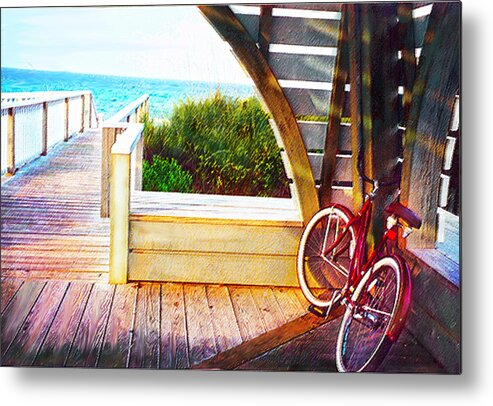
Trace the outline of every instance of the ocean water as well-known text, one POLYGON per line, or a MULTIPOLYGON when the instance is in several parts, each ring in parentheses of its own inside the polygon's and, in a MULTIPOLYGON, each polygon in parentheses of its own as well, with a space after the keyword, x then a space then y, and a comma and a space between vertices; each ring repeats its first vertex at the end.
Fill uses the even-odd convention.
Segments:
POLYGON ((185 81, 114 76, 65 72, 53 72, 34 70, 29 70, 1 67, 1 92, 11 92, 88 90, 92 91, 97 112, 108 118, 129 103, 144 94, 150 94, 150 117, 161 118, 170 117, 173 107, 177 102, 188 98, 201 99, 215 93, 219 87, 223 94, 233 97, 248 97, 254 95, 252 86, 240 84, 212 83, 207 82, 185 81))

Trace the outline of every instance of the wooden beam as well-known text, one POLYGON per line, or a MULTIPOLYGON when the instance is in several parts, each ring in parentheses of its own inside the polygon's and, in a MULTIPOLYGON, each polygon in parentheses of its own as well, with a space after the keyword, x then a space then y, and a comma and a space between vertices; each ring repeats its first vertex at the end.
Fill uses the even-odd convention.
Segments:
MULTIPOLYGON (((355 15, 352 20, 355 25, 351 30, 356 34, 353 38, 355 59, 350 59, 354 67, 351 71, 350 77, 355 72, 355 87, 351 86, 354 115, 351 120, 354 127, 360 120, 361 131, 353 130, 353 176, 357 176, 358 159, 362 159, 365 175, 376 180, 389 180, 398 177, 398 160, 401 149, 398 133, 399 115, 399 99, 398 95, 399 77, 398 52, 399 48, 397 18, 397 4, 370 4, 352 5, 355 15), (355 54, 359 51, 360 58, 355 54)), ((398 185, 382 189, 374 201, 372 223, 371 221, 367 241, 370 252, 378 242, 383 230, 383 209, 393 198, 393 193, 398 185)), ((368 193, 372 186, 366 183, 365 188, 368 193)))
POLYGON ((327 131, 325 141, 324 152, 321 175, 321 185, 319 191, 319 199, 321 207, 325 207, 331 202, 332 192, 332 185, 336 164, 336 155, 338 151, 339 140, 341 129, 341 119, 343 112, 346 97, 345 86, 348 80, 349 59, 347 41, 347 5, 344 4, 341 11, 342 15, 339 29, 338 50, 335 65, 333 79, 333 89, 331 94, 331 98, 327 131))
POLYGON ((260 49, 228 6, 199 6, 200 11, 216 30, 222 38, 228 42, 234 52, 249 74, 279 130, 287 157, 292 169, 293 179, 296 189, 294 199, 297 201, 302 219, 306 224, 319 208, 318 200, 314 181, 304 143, 292 110, 275 76, 260 49))
POLYGON ((211 358, 193 366, 192 369, 217 369, 230 370, 238 367, 246 362, 255 358, 312 330, 336 319, 342 315, 345 309, 344 305, 333 309, 327 318, 320 317, 316 316, 311 313, 307 313, 296 319, 283 325, 280 327, 262 334, 256 337, 226 351, 222 352, 211 358))
POLYGON ((8 150, 7 161, 7 171, 10 175, 14 174, 16 170, 15 147, 15 108, 13 107, 8 109, 7 135, 7 146, 8 150))
POLYGON ((414 21, 412 15, 413 7, 413 3, 398 3, 397 8, 397 13, 399 20, 399 31, 401 58, 400 64, 401 66, 401 84, 404 88, 403 100, 402 104, 403 114, 401 118, 404 120, 403 125, 408 120, 409 113, 416 70, 416 62, 414 30, 414 21))
POLYGON ((269 46, 271 42, 272 13, 273 5, 261 5, 260 8, 259 31, 258 38, 259 48, 264 57, 267 62, 269 59, 269 46))
POLYGON ((460 71, 460 29, 461 3, 435 3, 429 18, 428 28, 413 88, 413 96, 404 139, 404 154, 401 201, 417 213, 423 220, 423 227, 407 239, 408 247, 417 248, 434 248, 436 239, 438 199, 439 195, 440 175, 442 168, 448 131, 456 95, 459 89, 460 71))

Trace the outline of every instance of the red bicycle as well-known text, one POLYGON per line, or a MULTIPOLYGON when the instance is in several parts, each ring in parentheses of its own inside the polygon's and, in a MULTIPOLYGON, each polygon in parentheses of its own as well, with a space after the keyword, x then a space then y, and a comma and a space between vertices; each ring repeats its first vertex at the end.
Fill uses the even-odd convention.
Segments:
POLYGON ((392 244, 398 237, 398 228, 402 228, 404 238, 421 226, 421 221, 417 215, 396 200, 384 210, 388 214, 386 228, 380 242, 371 255, 367 258, 367 237, 374 200, 381 187, 388 186, 396 181, 379 182, 366 177, 360 167, 360 174, 365 181, 373 184, 373 191, 367 195, 359 212, 355 215, 347 208, 341 205, 335 204, 323 209, 314 215, 303 232, 297 256, 297 266, 299 282, 304 295, 311 304, 310 310, 320 316, 327 316, 336 303, 346 306, 337 339, 336 358, 337 369, 342 372, 374 371, 381 363, 402 330, 410 306, 411 296, 411 276, 409 268, 403 258, 393 252, 392 244))

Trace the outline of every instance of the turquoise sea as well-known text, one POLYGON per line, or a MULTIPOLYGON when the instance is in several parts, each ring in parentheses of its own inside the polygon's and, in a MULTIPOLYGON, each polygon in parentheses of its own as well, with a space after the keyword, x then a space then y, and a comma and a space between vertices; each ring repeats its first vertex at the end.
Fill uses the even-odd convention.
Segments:
POLYGON ((219 87, 224 94, 234 97, 248 97, 254 95, 253 89, 250 85, 156 79, 88 74, 65 72, 55 72, 9 68, 1 68, 1 92, 8 92, 51 91, 70 90, 91 90, 94 96, 94 100, 98 113, 103 113, 106 118, 110 117, 127 104, 144 94, 150 94, 150 117, 162 118, 171 116, 174 103, 187 98, 204 98, 216 92, 219 87))

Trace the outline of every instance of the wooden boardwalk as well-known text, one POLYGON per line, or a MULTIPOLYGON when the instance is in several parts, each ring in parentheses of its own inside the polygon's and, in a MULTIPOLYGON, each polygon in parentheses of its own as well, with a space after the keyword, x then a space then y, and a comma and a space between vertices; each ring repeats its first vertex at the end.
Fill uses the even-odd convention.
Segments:
MULTIPOLYGON (((171 283, 135 283, 117 286, 108 284, 109 223, 99 217, 100 169, 100 131, 91 130, 55 147, 45 156, 20 169, 15 176, 2 185, 2 228, 1 241, 2 269, 1 320, 2 324, 1 343, 2 365, 60 366, 114 368, 193 368, 312 370, 334 370, 335 339, 340 319, 325 323, 306 313, 307 304, 299 289, 171 283)), ((442 372, 441 368, 410 334, 406 331, 381 369, 388 372, 411 371, 442 372)))

